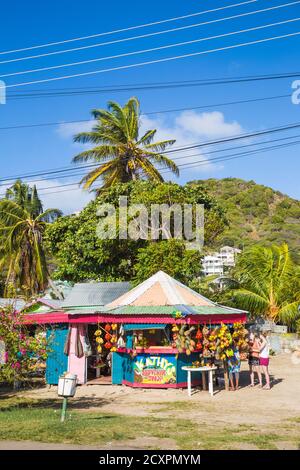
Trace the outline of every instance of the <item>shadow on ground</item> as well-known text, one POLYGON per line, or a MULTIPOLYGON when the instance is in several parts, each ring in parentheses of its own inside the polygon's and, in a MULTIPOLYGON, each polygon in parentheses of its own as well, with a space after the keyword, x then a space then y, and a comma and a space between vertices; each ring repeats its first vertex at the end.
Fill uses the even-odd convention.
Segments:
MULTIPOLYGON (((62 399, 55 398, 41 399, 36 400, 34 399, 27 399, 20 397, 18 398, 14 395, 5 394, 7 395, 2 394, 0 401, 0 411, 9 411, 17 409, 25 408, 36 409, 44 409, 48 408, 55 409, 60 409, 62 405, 62 399), (6 401, 1 402, 2 400, 6 401)), ((106 399, 93 396, 89 397, 81 397, 77 399, 75 398, 69 400, 69 406, 76 410, 94 408, 100 408, 106 405, 111 404, 111 400, 106 400, 106 399)))

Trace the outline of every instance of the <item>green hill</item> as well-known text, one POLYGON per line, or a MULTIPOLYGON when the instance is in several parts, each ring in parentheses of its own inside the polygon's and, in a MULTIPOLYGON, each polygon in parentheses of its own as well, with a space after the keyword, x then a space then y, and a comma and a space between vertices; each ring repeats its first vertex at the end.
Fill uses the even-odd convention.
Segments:
POLYGON ((191 182, 201 184, 211 195, 215 196, 219 203, 226 211, 229 224, 229 228, 224 232, 219 240, 220 245, 227 244, 236 246, 242 248, 255 243, 273 244, 288 243, 293 253, 300 257, 300 201, 293 199, 286 195, 265 186, 257 184, 253 181, 247 181, 235 178, 227 178, 219 180, 215 179, 199 180, 191 182))

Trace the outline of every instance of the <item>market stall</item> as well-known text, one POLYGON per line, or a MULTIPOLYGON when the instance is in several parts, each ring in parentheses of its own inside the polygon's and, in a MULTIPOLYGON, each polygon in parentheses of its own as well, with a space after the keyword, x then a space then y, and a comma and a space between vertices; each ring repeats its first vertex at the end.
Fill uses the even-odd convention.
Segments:
MULTIPOLYGON (((212 366, 216 360, 223 362, 226 374, 226 361, 233 353, 232 346, 234 334, 242 350, 245 344, 244 323, 246 319, 246 312, 217 304, 179 282, 160 270, 141 284, 130 290, 130 283, 92 283, 75 285, 67 299, 60 307, 60 311, 49 314, 32 314, 30 322, 34 316, 39 322, 64 324, 64 341, 59 341, 56 355, 64 358, 64 366, 69 372, 77 375, 79 384, 90 383, 106 383, 121 384, 133 387, 154 388, 187 388, 187 372, 183 367, 195 367, 212 366)), ((199 384, 201 380, 201 373, 192 375, 191 386, 199 384)))
MULTIPOLYGON (((156 388, 180 388, 187 387, 187 373, 184 367, 189 366, 212 366, 216 357, 223 362, 231 352, 231 334, 228 327, 237 328, 246 320, 246 312, 216 304, 161 271, 106 306, 107 313, 115 321, 114 341, 112 345, 112 384, 124 384, 131 387, 156 388)), ((198 384, 201 380, 201 375, 193 377, 192 385, 198 384)))

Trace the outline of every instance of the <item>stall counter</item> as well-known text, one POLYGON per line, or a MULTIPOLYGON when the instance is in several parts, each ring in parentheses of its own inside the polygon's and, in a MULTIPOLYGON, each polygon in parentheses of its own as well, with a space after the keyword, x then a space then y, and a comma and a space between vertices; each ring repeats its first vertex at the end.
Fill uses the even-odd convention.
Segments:
MULTIPOLYGON (((193 361, 199 360, 199 353, 193 353, 189 356, 184 353, 179 353, 175 350, 171 348, 156 348, 152 350, 137 350, 137 355, 133 356, 132 353, 125 349, 113 353, 112 360, 112 384, 121 384, 133 387, 150 388, 187 388, 187 372, 182 370, 182 367, 191 365, 193 361)), ((195 378, 192 385, 199 385, 201 381, 200 377, 195 378)))

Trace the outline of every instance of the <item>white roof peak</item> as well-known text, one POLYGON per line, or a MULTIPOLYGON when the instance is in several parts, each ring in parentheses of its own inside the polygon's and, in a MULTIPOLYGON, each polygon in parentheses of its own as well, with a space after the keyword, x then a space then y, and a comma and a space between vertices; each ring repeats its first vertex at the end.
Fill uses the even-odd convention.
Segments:
POLYGON ((213 305, 213 302, 212 302, 173 278, 162 270, 160 270, 149 278, 128 292, 112 302, 107 306, 112 307, 119 307, 138 303, 140 305, 154 305, 157 301, 157 305, 197 305, 202 304, 209 305, 213 305), (157 284, 159 285, 157 289, 157 297, 155 291, 148 292, 151 288, 157 284))

